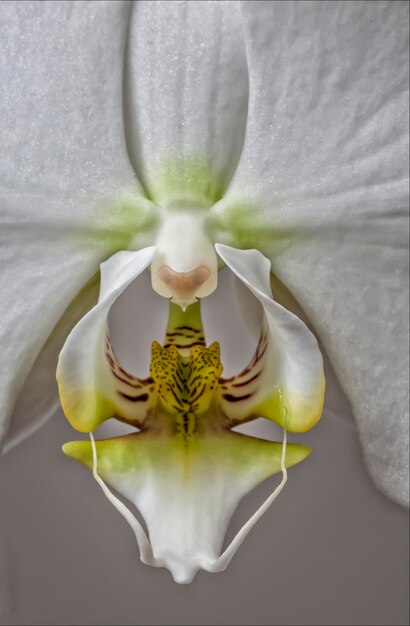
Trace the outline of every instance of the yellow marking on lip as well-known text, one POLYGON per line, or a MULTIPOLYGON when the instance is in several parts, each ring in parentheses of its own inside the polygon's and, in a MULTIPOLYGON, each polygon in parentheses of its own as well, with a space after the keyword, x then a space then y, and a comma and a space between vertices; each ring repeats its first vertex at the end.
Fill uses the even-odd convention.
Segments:
POLYGON ((110 400, 95 389, 86 390, 82 389, 70 389, 68 385, 59 384, 59 392, 61 404, 65 415, 72 426, 77 430, 84 433, 91 432, 105 421, 119 414, 118 407, 110 400))

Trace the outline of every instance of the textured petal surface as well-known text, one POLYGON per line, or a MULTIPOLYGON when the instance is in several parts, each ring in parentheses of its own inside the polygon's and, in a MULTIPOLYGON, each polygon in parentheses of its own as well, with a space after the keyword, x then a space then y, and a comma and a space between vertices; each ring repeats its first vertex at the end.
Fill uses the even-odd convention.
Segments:
POLYGON ((152 389, 150 383, 140 381, 123 370, 116 360, 108 334, 108 315, 113 304, 126 288, 149 264, 156 250, 155 246, 135 252, 119 252, 101 265, 101 283, 99 301, 75 327, 68 337, 59 357, 57 375, 61 403, 66 416, 74 427, 82 432, 88 432, 93 430, 104 421, 115 416, 139 426, 145 418, 153 400, 151 393, 152 389))
POLYGON ((128 159, 124 137, 122 110, 122 81, 124 48, 129 14, 128 3, 93 2, 25 3, 4 2, 1 9, 0 70, 0 123, 2 136, 0 166, 0 343, 3 364, 0 374, 0 440, 7 429, 10 414, 17 396, 42 346, 70 303, 109 253, 129 245, 136 227, 144 221, 147 201, 141 198, 139 187, 128 159))
POLYGON ((224 411, 236 424, 257 417, 266 417, 275 421, 289 431, 298 432, 305 432, 314 426, 320 418, 323 408, 325 385, 322 357, 316 339, 304 323, 292 313, 273 300, 270 285, 270 262, 259 252, 255 250, 242 251, 216 243, 217 252, 226 264, 251 292, 262 306, 263 312, 262 334, 255 356, 244 372, 223 384, 221 391, 221 401, 224 411))
MULTIPOLYGON (((280 471, 280 461, 282 445, 226 431, 198 438, 187 447, 181 438, 145 433, 96 442, 99 475, 138 507, 146 522, 154 556, 158 564, 168 568, 177 582, 188 583, 199 569, 211 570, 218 558, 229 521, 241 498, 263 480, 280 471)), ((92 467, 91 443, 84 441, 65 443, 64 453, 92 467)), ((286 453, 286 465, 290 467, 303 460, 310 454, 310 449, 304 446, 289 444, 286 453)))
POLYGON ((162 204, 211 204, 220 197, 237 163, 243 141, 246 118, 248 90, 247 73, 239 3, 227 1, 163 2, 147 1, 134 4, 129 39, 129 52, 126 77, 127 136, 131 156, 137 173, 152 198, 162 204))
POLYGON ((56 378, 56 367, 59 354, 69 333, 73 328, 98 300, 99 278, 97 274, 81 291, 68 308, 57 324, 35 361, 31 371, 25 382, 14 409, 9 429, 4 442, 4 453, 9 450, 29 436, 60 408, 60 403, 56 378))
POLYGON ((244 240, 247 247, 263 248, 272 256, 273 270, 299 300, 318 331, 354 410, 370 472, 380 488, 401 503, 408 501, 408 406, 407 295, 408 97, 408 3, 399 2, 252 2, 243 4, 249 69, 250 95, 248 123, 244 150, 234 181, 225 203, 215 209, 215 222, 237 230, 232 240, 244 240))

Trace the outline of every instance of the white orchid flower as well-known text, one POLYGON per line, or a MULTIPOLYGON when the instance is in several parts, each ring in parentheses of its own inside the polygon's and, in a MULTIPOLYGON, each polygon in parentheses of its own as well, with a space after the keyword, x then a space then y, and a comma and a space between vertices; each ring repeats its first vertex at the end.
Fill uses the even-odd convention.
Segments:
POLYGON ((1 49, 2 101, 1 218, 1 316, 0 429, 7 448, 21 440, 55 410, 56 390, 52 382, 59 352, 58 380, 63 409, 74 428, 88 433, 113 416, 141 430, 116 439, 66 444, 64 452, 88 465, 108 497, 134 528, 143 562, 169 568, 177 582, 189 582, 200 567, 212 572, 224 569, 249 530, 284 486, 286 470, 311 452, 302 445, 286 444, 286 431, 303 432, 314 426, 322 411, 324 387, 322 359, 314 337, 301 320, 274 301, 270 287, 270 267, 299 300, 320 335, 354 411, 368 467, 379 488, 403 504, 407 495, 406 308, 407 91, 406 4, 399 2, 224 2, 113 2, 3 3, 1 49), (171 301, 165 345, 153 344, 151 371, 144 380, 127 373, 117 360, 109 338, 107 316, 117 297, 144 271, 151 271, 153 290, 171 301), (255 355, 245 372, 224 380, 217 344, 205 347, 199 301, 216 290, 219 268, 224 264, 233 272, 242 296, 252 301, 251 320, 262 328, 255 355), (262 480, 282 470, 282 482, 223 552, 221 547, 229 520, 240 498, 262 480), (233 426, 258 417, 274 420, 284 428, 284 446, 232 432, 233 426), (147 523, 149 538, 126 506, 108 489, 106 482, 137 506, 147 523))

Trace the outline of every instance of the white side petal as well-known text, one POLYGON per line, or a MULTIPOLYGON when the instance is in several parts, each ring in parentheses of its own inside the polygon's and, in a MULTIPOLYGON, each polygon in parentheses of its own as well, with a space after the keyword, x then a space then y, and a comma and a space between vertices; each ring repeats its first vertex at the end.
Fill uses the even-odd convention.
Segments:
POLYGON ((0 345, 3 366, 0 372, 0 441, 7 430, 12 408, 38 354, 53 329, 79 291, 96 272, 101 261, 114 251, 131 245, 137 228, 147 219, 147 200, 143 198, 127 156, 122 117, 122 78, 124 47, 129 16, 128 2, 92 2, 25 3, 3 2, 0 17, 0 126, 1 133, 0 182, 0 345))
POLYGON ((271 257, 274 272, 297 298, 317 330, 355 414, 368 467, 379 488, 402 504, 408 501, 408 250, 408 4, 400 2, 252 2, 241 4, 245 21, 250 81, 249 117, 243 155, 229 194, 215 211, 222 226, 232 229, 234 236, 216 239, 240 247, 258 247, 271 257))
POLYGON ((239 3, 226 1, 165 2, 147 1, 135 4, 130 27, 128 65, 126 77, 127 137, 136 172, 153 199, 163 205, 211 205, 223 192, 239 159, 245 130, 248 90, 247 71, 239 3))
POLYGON ((90 282, 78 295, 70 305, 54 329, 37 358, 29 375, 25 382, 14 409, 9 429, 5 438, 3 452, 8 451, 32 434, 50 418, 57 411, 60 406, 56 377, 56 367, 59 354, 69 333, 73 328, 98 300, 99 279, 96 275, 90 282))
POLYGON ((323 368, 323 360, 316 339, 304 323, 296 316, 273 300, 270 285, 270 262, 257 250, 239 250, 216 243, 216 249, 219 255, 226 264, 259 301, 263 309, 264 316, 261 340, 251 369, 247 368, 244 374, 236 377, 234 383, 223 386, 221 400, 224 411, 233 421, 239 423, 252 417, 267 417, 276 421, 289 431, 304 432, 313 427, 320 418, 323 408, 325 384, 323 368))
POLYGON ((75 327, 67 338, 58 360, 57 377, 61 403, 66 416, 74 427, 83 432, 91 431, 104 421, 115 416, 132 421, 138 426, 144 419, 150 406, 151 394, 149 387, 120 369, 116 362, 108 336, 108 316, 112 305, 131 282, 148 267, 156 250, 154 246, 135 252, 119 252, 101 265, 101 280, 99 301, 75 327))

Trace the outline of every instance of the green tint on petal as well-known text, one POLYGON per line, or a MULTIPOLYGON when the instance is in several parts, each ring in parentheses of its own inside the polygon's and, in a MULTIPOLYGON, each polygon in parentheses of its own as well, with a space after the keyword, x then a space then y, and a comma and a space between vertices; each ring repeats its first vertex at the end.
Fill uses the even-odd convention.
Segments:
POLYGON ((203 157, 193 155, 168 158, 149 179, 150 198, 163 207, 180 209, 184 208, 191 209, 201 209, 209 207, 222 198, 224 186, 209 166, 203 157))
MULTIPOLYGON (((303 397, 293 394, 290 402, 281 389, 276 389, 274 393, 262 401, 254 410, 254 414, 262 416, 275 422, 290 432, 302 433, 308 431, 316 425, 320 418, 323 410, 323 401, 318 403, 315 411, 312 412, 312 409, 303 397), (286 407, 293 406, 292 412, 286 407)), ((317 396, 324 399, 325 387, 325 380, 323 379, 318 383, 317 396)))
POLYGON ((251 201, 240 201, 226 206, 223 199, 220 204, 212 207, 206 217, 206 224, 212 234, 212 240, 241 249, 250 249, 255 248, 261 251, 267 256, 271 256, 287 247, 295 236, 294 232, 276 227, 265 219, 263 209, 251 201))
POLYGON ((83 388, 76 391, 72 389, 66 384, 60 384, 59 389, 60 399, 64 412, 72 427, 81 432, 85 433, 93 431, 105 421, 113 417, 119 416, 120 412, 117 406, 100 392, 94 388, 88 391, 83 388))
MULTIPOLYGON (((226 474, 226 481, 238 479, 254 485, 281 471, 280 460, 283 444, 258 439, 230 431, 222 431, 218 433, 191 438, 188 444, 178 436, 162 436, 152 433, 138 433, 112 439, 96 441, 98 457, 98 473, 108 482, 121 491, 120 487, 121 475, 126 482, 140 476, 142 480, 153 474, 173 474, 183 481, 196 481, 200 475, 206 482, 206 477, 218 471, 226 474)), ((64 444, 63 450, 66 455, 92 468, 92 449, 90 441, 75 441, 64 444)), ((294 444, 288 444, 286 452, 286 467, 290 468, 304 460, 311 454, 311 449, 305 446, 294 444)))
POLYGON ((158 209, 154 204, 144 197, 128 193, 112 203, 98 207, 95 223, 95 230, 87 231, 86 235, 89 245, 99 248, 109 256, 119 251, 141 248, 152 242, 159 220, 158 209), (104 229, 99 225, 104 223, 104 229))

